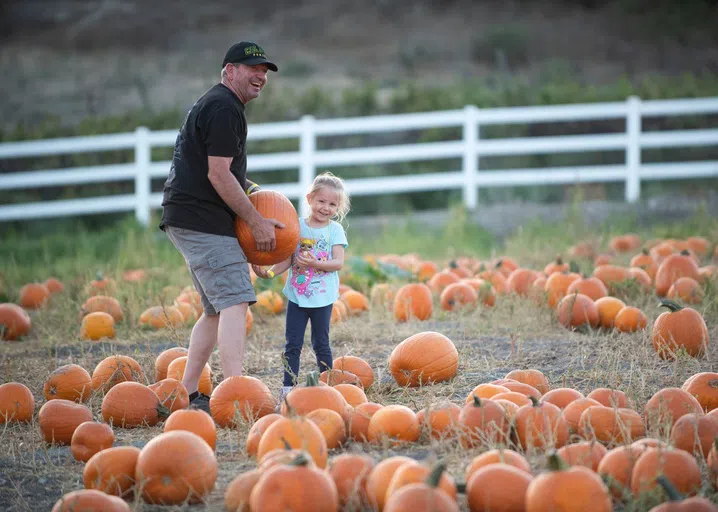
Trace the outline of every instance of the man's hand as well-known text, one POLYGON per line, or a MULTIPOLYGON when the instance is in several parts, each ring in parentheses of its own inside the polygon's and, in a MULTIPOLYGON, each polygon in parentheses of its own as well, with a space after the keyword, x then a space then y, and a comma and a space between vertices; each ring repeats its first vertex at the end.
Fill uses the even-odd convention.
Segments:
POLYGON ((250 229, 254 238, 255 238, 257 250, 264 252, 272 252, 276 247, 276 241, 274 228, 285 228, 284 224, 274 219, 266 219, 257 214, 257 218, 253 223, 249 224, 250 229))

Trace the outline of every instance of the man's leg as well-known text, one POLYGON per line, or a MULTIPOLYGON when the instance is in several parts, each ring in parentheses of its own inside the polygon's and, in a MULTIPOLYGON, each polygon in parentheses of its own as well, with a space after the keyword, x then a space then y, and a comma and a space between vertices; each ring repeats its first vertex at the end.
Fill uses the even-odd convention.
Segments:
POLYGON ((190 395, 198 390, 198 383, 203 369, 210 357, 218 338, 218 327, 220 323, 220 316, 203 313, 194 326, 190 337, 190 341, 187 364, 182 382, 190 395))
POLYGON ((243 375, 243 367, 246 333, 246 319, 248 303, 241 303, 222 309, 219 315, 217 334, 217 340, 219 347, 221 364, 224 378, 243 375))

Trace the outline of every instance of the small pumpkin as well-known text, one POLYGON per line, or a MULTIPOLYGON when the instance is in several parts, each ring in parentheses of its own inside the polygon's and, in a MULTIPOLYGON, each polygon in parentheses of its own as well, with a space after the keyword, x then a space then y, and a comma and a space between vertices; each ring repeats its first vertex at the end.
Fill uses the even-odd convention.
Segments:
POLYGON ((596 388, 587 395, 587 397, 595 400, 604 406, 608 407, 629 408, 629 401, 627 395, 621 390, 605 388, 596 388))
POLYGON ((406 322, 412 319, 423 321, 431 317, 433 310, 432 290, 426 284, 420 283, 410 283, 401 287, 397 292, 394 299, 393 310, 395 320, 399 322, 406 322))
POLYGON ((94 489, 120 497, 128 496, 134 489, 137 462, 141 451, 138 447, 131 446, 120 446, 107 448, 96 453, 88 460, 83 470, 83 481, 86 489, 94 489))
POLYGON ((420 425, 425 426, 433 439, 444 439, 455 435, 458 427, 461 408, 457 405, 448 401, 442 401, 435 405, 431 405, 417 413, 417 418, 420 425))
POLYGON ((99 312, 103 312, 111 315, 115 322, 121 322, 124 318, 123 310, 119 301, 114 297, 102 295, 96 295, 88 298, 84 303, 81 308, 83 316, 92 313, 99 312))
POLYGON ((369 303, 369 299, 362 293, 356 290, 349 290, 341 294, 340 298, 347 306, 349 316, 356 316, 365 311, 369 311, 370 308, 369 303))
POLYGON ((280 411, 283 416, 287 416, 290 414, 305 415, 314 410, 320 408, 325 408, 333 410, 340 414, 346 420, 349 414, 348 405, 342 394, 331 386, 321 385, 316 372, 311 372, 307 374, 306 385, 293 388, 286 396, 284 401, 280 407, 280 411))
POLYGON ((92 387, 93 391, 107 392, 115 385, 121 382, 127 381, 144 382, 145 378, 144 373, 138 362, 130 356, 120 355, 113 355, 102 360, 95 368, 92 374, 92 387))
POLYGON ((242 375, 244 376, 233 376, 225 379, 213 390, 209 404, 211 414, 218 426, 225 427, 236 425, 236 414, 241 415, 246 420, 259 418, 273 412, 276 403, 269 388, 260 380, 254 377, 242 375))
POLYGON ((538 276, 537 272, 531 269, 525 268, 517 268, 507 277, 507 286, 510 292, 514 293, 520 296, 527 296, 530 294, 532 285, 538 276))
POLYGON ((162 419, 168 416, 170 411, 162 405, 156 393, 148 387, 137 382, 120 382, 111 388, 103 398, 101 409, 103 420, 111 425, 123 428, 134 428, 142 426, 154 426, 162 419))
POLYGON ((641 416, 633 409, 601 406, 590 406, 581 415, 578 426, 578 432, 584 439, 593 440, 612 445, 620 445, 628 443, 645 435, 645 427, 641 416))
POLYGON ((586 397, 584 398, 579 398, 571 402, 563 409, 562 414, 566 422, 570 433, 577 433, 579 428, 580 417, 586 409, 592 406, 599 406, 603 404, 590 397, 586 397))
POLYGON ((474 396, 471 402, 465 404, 458 417, 458 428, 460 432, 462 447, 474 447, 486 444, 504 443, 508 442, 509 426, 504 410, 501 406, 490 399, 484 399, 474 396))
POLYGON ((349 508, 360 509, 369 508, 371 504, 367 491, 367 487, 368 477, 375 465, 374 461, 370 456, 356 453, 343 453, 333 458, 330 462, 327 471, 335 483, 339 496, 340 506, 349 508))
MULTIPOLYGON (((410 485, 424 482, 431 473, 431 468, 422 462, 414 460, 401 464, 393 474, 387 488, 385 497, 387 504, 391 502, 391 497, 401 489, 410 485)), ((454 501, 457 499, 457 488, 454 479, 448 472, 443 471, 436 486, 454 501)))
POLYGON ((702 302, 705 294, 698 281, 690 277, 681 277, 674 282, 669 289, 666 295, 668 299, 679 299, 688 304, 698 304, 702 302))
POLYGON ((282 417, 280 414, 275 413, 271 413, 257 420, 250 428, 248 432, 245 447, 248 456, 252 457, 256 457, 259 443, 263 434, 270 425, 282 417))
POLYGON ((45 402, 38 413, 38 421, 42 435, 47 443, 65 445, 71 444, 72 436, 79 425, 87 421, 92 421, 92 414, 89 408, 83 405, 68 400, 60 399, 45 402))
POLYGON ((473 458, 465 470, 465 481, 468 482, 473 474, 478 470, 486 466, 494 464, 503 464, 515 467, 531 475, 531 466, 525 457, 516 451, 509 449, 491 449, 473 458))
POLYGON ((76 461, 87 462, 93 455, 102 450, 112 447, 114 440, 114 434, 111 427, 106 424, 92 421, 88 421, 79 425, 75 430, 71 439, 71 452, 76 461))
POLYGON ((216 457, 207 443, 194 433, 180 430, 159 434, 149 441, 142 449, 137 460, 135 475, 136 484, 142 491, 142 498, 148 503, 168 505, 178 505, 186 503, 194 503, 200 501, 212 491, 215 485, 218 471, 216 457))
POLYGON ((466 494, 470 510, 483 510, 500 511, 523 510, 527 491, 532 478, 531 474, 523 470, 508 464, 497 463, 489 465, 476 470, 466 482, 466 494))
POLYGON ((154 306, 148 308, 142 312, 139 318, 139 326, 155 329, 162 329, 170 327, 175 328, 181 326, 184 322, 184 318, 181 312, 174 306, 154 306))
POLYGON ((52 512, 70 512, 90 510, 94 510, 106 512, 131 512, 129 504, 119 498, 94 489, 83 489, 70 492, 63 495, 55 504, 52 509, 52 512))
POLYGON ((451 340, 438 332, 427 331, 415 334, 404 340, 393 349, 389 358, 389 370, 398 385, 413 387, 450 380, 455 376, 458 366, 458 351, 451 340))
POLYGON ((686 451, 655 448, 646 448, 639 457, 634 466, 631 478, 631 489, 636 496, 643 492, 651 491, 658 485, 657 478, 662 475, 671 481, 679 492, 689 495, 694 495, 701 487, 701 473, 696 459, 686 451))
POLYGON ((189 406, 189 396, 187 391, 183 384, 175 379, 167 378, 148 386, 149 389, 156 393, 160 400, 160 404, 164 407, 168 409, 170 413, 180 410, 185 409, 189 406))
POLYGON ((718 512, 718 507, 705 497, 696 497, 684 498, 673 485, 667 477, 663 476, 659 476, 655 479, 669 497, 669 502, 658 505, 650 510, 650 512, 718 512))
POLYGON ((517 439, 524 450, 549 447, 561 448, 568 442, 568 426, 558 407, 551 403, 539 401, 531 396, 532 404, 523 406, 518 410, 514 418, 517 439))
POLYGON ((306 418, 315 423, 322 433, 325 439, 328 450, 339 448, 345 442, 347 435, 345 421, 337 412, 330 409, 319 408, 307 413, 306 418))
POLYGON ((186 357, 188 354, 188 350, 183 347, 172 347, 165 350, 158 355, 155 361, 155 380, 159 381, 167 378, 167 370, 170 363, 175 359, 181 357, 186 357))
POLYGON ((250 512, 250 498, 252 490, 259 480, 262 474, 258 469, 253 469, 237 475, 228 485, 224 495, 224 502, 225 510, 236 512, 250 512))
POLYGON ((368 362, 361 358, 356 356, 347 355, 336 358, 333 362, 332 368, 337 370, 350 372, 357 376, 362 383, 363 389, 367 389, 374 383, 374 373, 368 362))
POLYGON ((660 264, 656 273, 655 280, 655 284, 656 294, 660 297, 665 297, 671 287, 680 277, 688 277, 696 281, 700 281, 700 274, 695 260, 691 257, 689 252, 685 250, 678 254, 672 254, 666 257, 660 264))
MULTIPOLYGON (((167 367, 167 378, 174 378, 182 383, 187 363, 188 356, 181 356, 172 360, 167 367)), ((212 377, 212 372, 208 362, 203 368, 198 381, 198 391, 204 395, 211 396, 213 388, 212 377)))
POLYGON ((353 441, 364 442, 368 440, 368 429, 371 418, 383 405, 372 402, 357 405, 349 414, 347 421, 347 425, 348 435, 353 441))
POLYGON ((572 402, 581 398, 585 398, 583 394, 576 390, 571 388, 556 388, 546 393, 542 398, 542 401, 551 403, 563 410, 572 402))
POLYGON ((621 300, 612 296, 609 296, 598 299, 595 303, 598 310, 600 328, 611 329, 614 327, 615 318, 619 311, 627 305, 621 300))
POLYGON ((393 404, 382 407, 371 416, 367 432, 367 438, 369 442, 376 443, 380 443, 386 438, 390 444, 397 445, 407 442, 415 442, 419 439, 421 432, 420 426, 416 414, 412 410, 405 406, 397 404, 393 404))
POLYGON ((388 496, 384 509, 385 512, 399 512, 409 510, 416 512, 458 512, 459 508, 455 500, 450 497, 440 485, 446 474, 444 463, 439 463, 432 469, 424 482, 407 485, 388 496))
POLYGON ((345 399, 348 405, 353 408, 363 403, 368 402, 368 399, 362 388, 351 384, 344 383, 342 384, 338 384, 334 386, 342 395, 345 399))
POLYGON ((27 422, 31 421, 34 413, 35 401, 33 394, 28 387, 21 383, 15 382, 9 382, 0 385, 0 425, 12 422, 27 422))
POLYGON ((691 376, 680 388, 696 398, 706 412, 710 412, 718 407, 718 373, 712 372, 702 372, 691 376))
POLYGON ((444 288, 440 295, 439 299, 441 307, 444 311, 451 311, 458 309, 463 311, 475 308, 478 300, 478 295, 475 289, 470 285, 464 282, 459 281, 451 284, 444 288))
POLYGON ((349 370, 326 369, 319 376, 319 381, 327 384, 330 386, 335 386, 344 383, 357 386, 363 389, 363 384, 360 378, 349 370))
POLYGON ((525 506, 526 510, 544 511, 565 509, 578 511, 583 510, 589 510, 597 512, 609 512, 613 510, 611 498, 607 488, 598 475, 590 469, 582 466, 568 466, 555 452, 548 456, 548 471, 540 474, 531 481, 526 492, 525 506), (570 494, 566 494, 566 489, 571 489, 570 494), (570 509, 565 505, 568 501, 570 509))
POLYGON ((543 394, 547 393, 550 389, 550 385, 548 379, 540 370, 534 369, 527 369, 523 370, 515 369, 506 374, 505 379, 512 379, 531 386, 543 394))
POLYGON ((88 372, 82 367, 76 364, 67 364, 58 368, 51 373, 46 380, 43 386, 44 395, 46 400, 59 399, 66 399, 81 402, 85 402, 90 397, 92 390, 91 378, 88 372))
POLYGON ((191 432, 203 439, 210 447, 214 451, 216 448, 216 430, 215 423, 210 415, 204 411, 197 409, 184 409, 173 412, 164 423, 164 432, 169 432, 179 430, 191 432))
POLYGON ((27 335, 30 331, 32 326, 32 322, 30 317, 26 311, 19 305, 10 303, 2 303, 0 306, 0 339, 12 341, 27 335))
POLYGON ((679 449, 684 450, 698 457, 707 458, 713 445, 715 439, 718 438, 718 422, 707 416, 700 414, 691 413, 682 416, 676 421, 671 430, 670 439, 672 445, 679 449))
POLYGON ((27 309, 38 309, 44 306, 50 298, 51 294, 49 289, 43 283, 29 283, 22 287, 19 292, 19 299, 18 301, 20 306, 27 309))
POLYGON ((578 329, 586 327, 595 328, 599 326, 599 319, 598 310, 593 300, 588 296, 578 293, 566 294, 558 303, 557 308, 557 314, 559 323, 569 329, 578 329))
POLYGON ((104 338, 114 338, 115 336, 114 319, 110 314, 102 312, 93 312, 84 316, 81 323, 80 338, 85 340, 98 341, 104 338))
POLYGON ((321 430, 315 423, 303 416, 281 417, 268 426, 260 440, 257 452, 257 458, 260 463, 267 454, 274 450, 283 450, 287 448, 301 449, 308 452, 316 465, 321 468, 326 468, 328 455, 326 440, 321 430))
POLYGON ((652 329, 652 339, 654 348, 661 359, 673 359, 679 350, 684 350, 689 356, 700 357, 705 354, 709 341, 709 336, 706 324, 701 314, 690 307, 683 307, 672 301, 663 299, 660 305, 669 309, 657 316, 652 329))
POLYGON ((632 306, 626 306, 618 312, 614 320, 614 325, 615 329, 621 332, 630 333, 645 329, 647 325, 647 317, 639 308, 632 306))
POLYGON ((280 294, 272 290, 264 290, 256 295, 257 300, 255 306, 258 311, 272 315, 276 315, 280 313, 284 310, 284 300, 280 294))

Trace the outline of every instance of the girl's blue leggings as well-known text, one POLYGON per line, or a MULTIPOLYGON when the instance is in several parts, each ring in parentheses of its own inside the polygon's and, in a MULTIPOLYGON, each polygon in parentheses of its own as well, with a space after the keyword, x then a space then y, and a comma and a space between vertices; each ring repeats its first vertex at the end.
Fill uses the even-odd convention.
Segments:
POLYGON ((300 356, 304 342, 304 338, 307 322, 311 320, 311 337, 312 347, 315 353, 318 367, 320 372, 332 368, 333 360, 329 340, 330 321, 333 305, 315 308, 304 308, 291 301, 288 301, 286 316, 286 342, 284 354, 289 370, 285 367, 283 382, 283 386, 294 386, 297 382, 300 363, 300 356))

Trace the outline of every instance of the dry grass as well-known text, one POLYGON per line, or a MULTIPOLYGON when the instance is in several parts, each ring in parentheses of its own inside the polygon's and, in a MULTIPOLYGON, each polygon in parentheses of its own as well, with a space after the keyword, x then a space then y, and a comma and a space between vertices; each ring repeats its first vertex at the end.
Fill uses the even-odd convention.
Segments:
MULTIPOLYGON (((333 356, 352 354, 365 358, 375 370, 376 382, 367 392, 368 400, 384 404, 404 404, 416 411, 446 398, 462 406, 469 391, 480 383, 500 378, 514 368, 537 368, 546 373, 553 387, 572 387, 586 394, 596 387, 615 387, 626 392, 635 410, 641 412, 646 400, 662 387, 679 386, 694 372, 715 371, 718 309, 714 286, 698 309, 704 314, 713 342, 705 359, 682 357, 670 363, 657 358, 650 342, 650 326, 660 313, 657 298, 633 288, 622 291, 626 303, 640 307, 648 315, 649 329, 632 335, 594 331, 586 333, 568 332, 558 324, 549 308, 526 299, 500 295, 495 308, 449 313, 436 309, 431 321, 396 324, 388 311, 376 309, 332 327, 333 356), (414 333, 428 330, 440 331, 456 344, 460 359, 457 377, 450 382, 410 390, 398 387, 387 370, 387 358, 396 344, 414 333)), ((45 377, 60 364, 77 363, 91 372, 99 361, 112 353, 130 355, 140 363, 149 379, 154 377, 154 359, 164 349, 176 345, 187 346, 191 327, 162 331, 145 331, 136 326, 141 310, 173 297, 189 282, 185 269, 159 250, 147 249, 138 256, 125 254, 138 246, 125 247, 116 257, 117 273, 146 252, 148 268, 157 264, 148 281, 140 284, 121 283, 117 294, 125 308, 126 320, 118 326, 117 339, 93 344, 79 340, 79 311, 84 283, 96 262, 83 261, 78 280, 66 279, 67 291, 45 308, 33 314, 34 328, 31 336, 19 343, 0 343, 0 382, 18 381, 27 385, 35 396, 37 409, 44 402, 42 388, 45 377), (175 288, 162 291, 169 284, 175 288)), ((82 488, 82 464, 73 460, 68 447, 55 447, 44 444, 36 422, 24 425, 0 425, 0 444, 5 448, 0 456, 0 503, 3 510, 48 510, 63 493, 82 488)), ((246 351, 246 372, 263 380, 277 396, 281 383, 284 316, 268 316, 255 309, 255 320, 246 351)), ((424 432, 419 443, 396 448, 385 445, 348 444, 341 451, 369 453, 376 461, 392 454, 406 454, 426 461, 445 460, 453 477, 462 483, 465 467, 484 448, 468 450, 451 440, 435 441, 424 432)), ((234 476, 256 465, 246 454, 244 444, 249 425, 244 423, 237 428, 218 430, 217 455, 220 470, 216 486, 204 505, 194 506, 191 510, 223 510, 223 493, 234 476)), ((557 252, 557 244, 546 238, 542 243, 515 238, 507 241, 505 253, 537 269, 557 252)), ((161 427, 127 430, 115 429, 116 446, 131 444, 139 447, 161 432, 161 427)), ((308 341, 302 355, 300 380, 306 372, 314 369, 314 357, 308 341)), ((629 502, 623 510, 649 510, 657 496, 629 502)), ((26 273, 18 264, 6 274, 8 290, 26 273)), ((222 380, 218 353, 210 359, 215 384, 222 380)), ((139 500, 131 504, 135 510, 173 510, 177 508, 148 506, 139 500)), ((100 418, 101 396, 96 395, 88 402, 96 418, 100 418)), ((543 463, 541 455, 531 456, 532 466, 538 471, 543 463)), ((715 227, 709 222, 701 234, 715 238, 715 227)), ((711 484, 705 478, 704 493, 716 498, 711 484)), ((45 278, 49 268, 37 268, 38 278, 45 278)), ((465 498, 460 494, 461 510, 468 510, 465 498)), ((627 256, 618 258, 619 263, 627 263, 627 256)))

